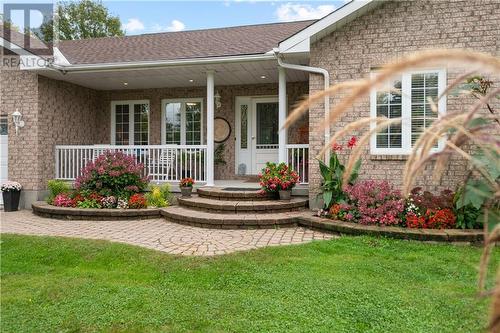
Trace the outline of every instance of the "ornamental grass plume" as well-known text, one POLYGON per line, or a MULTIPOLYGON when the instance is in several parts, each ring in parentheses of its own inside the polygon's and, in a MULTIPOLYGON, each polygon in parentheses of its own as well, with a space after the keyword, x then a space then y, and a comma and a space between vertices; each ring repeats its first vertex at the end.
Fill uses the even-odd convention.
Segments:
MULTIPOLYGON (((485 219, 484 241, 485 245, 480 267, 479 287, 482 294, 486 294, 484 290, 487 266, 490 252, 495 243, 500 241, 500 223, 492 226, 490 232, 487 227, 490 216, 499 208, 500 186, 498 179, 489 172, 487 162, 498 165, 500 153, 500 118, 489 102, 500 94, 500 88, 488 90, 488 81, 475 80, 476 89, 458 91, 462 94, 468 94, 478 100, 475 104, 460 112, 450 112, 445 115, 440 115, 431 125, 424 129, 416 141, 404 167, 403 180, 401 191, 405 197, 409 194, 417 179, 429 165, 432 170, 434 182, 442 178, 443 173, 453 156, 458 156, 467 161, 471 169, 466 184, 471 179, 479 177, 484 180, 481 186, 476 186, 471 189, 478 196, 485 198, 483 207, 485 219), (484 158, 481 162, 470 152, 472 146, 484 154, 484 158), (442 142, 442 148, 436 151, 434 148, 438 142, 442 142), (484 109, 490 112, 486 116, 484 109)), ((373 77, 335 84, 325 91, 312 95, 306 100, 299 104, 286 121, 284 127, 288 127, 298 119, 313 105, 322 101, 324 97, 346 91, 348 95, 332 106, 328 121, 323 122, 316 130, 321 131, 331 126, 357 102, 368 95, 373 88, 380 88, 393 77, 415 68, 424 68, 447 67, 454 65, 468 68, 467 72, 460 75, 448 85, 436 100, 427 100, 433 112, 437 112, 437 102, 451 93, 467 78, 478 73, 498 76, 500 72, 500 58, 488 54, 462 50, 441 50, 437 49, 419 52, 404 56, 382 67, 373 77)), ((403 120, 382 118, 362 118, 344 126, 333 135, 330 142, 326 142, 318 157, 320 157, 344 136, 353 131, 360 131, 371 126, 359 139, 357 145, 351 152, 344 174, 344 182, 349 177, 372 135, 394 123, 400 122, 403 120)), ((489 328, 490 332, 500 332, 500 269, 497 273, 496 285, 491 293, 493 297, 489 328)))

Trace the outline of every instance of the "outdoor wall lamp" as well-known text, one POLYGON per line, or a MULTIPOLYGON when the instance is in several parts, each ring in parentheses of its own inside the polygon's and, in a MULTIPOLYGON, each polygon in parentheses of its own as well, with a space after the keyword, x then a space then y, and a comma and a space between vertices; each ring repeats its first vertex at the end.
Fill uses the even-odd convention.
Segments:
POLYGON ((215 105, 218 110, 221 106, 222 105, 220 99, 221 101, 221 97, 218 91, 217 90, 214 96, 215 104, 215 105))
POLYGON ((12 114, 13 122, 14 122, 16 135, 18 134, 18 129, 23 127, 25 126, 25 122, 22 119, 22 115, 16 108, 16 111, 12 114))

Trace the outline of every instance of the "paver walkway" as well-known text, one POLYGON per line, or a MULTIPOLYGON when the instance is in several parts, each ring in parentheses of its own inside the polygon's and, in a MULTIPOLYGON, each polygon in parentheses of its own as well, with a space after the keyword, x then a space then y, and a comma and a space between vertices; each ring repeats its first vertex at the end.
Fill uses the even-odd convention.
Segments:
POLYGON ((174 254, 204 256, 217 255, 269 246, 305 243, 314 240, 321 240, 332 239, 334 235, 299 227, 275 229, 229 230, 198 228, 176 224, 161 218, 157 219, 122 221, 70 221, 44 218, 34 215, 28 209, 18 212, 0 213, 0 232, 30 235, 58 236, 106 240, 130 244, 174 254))

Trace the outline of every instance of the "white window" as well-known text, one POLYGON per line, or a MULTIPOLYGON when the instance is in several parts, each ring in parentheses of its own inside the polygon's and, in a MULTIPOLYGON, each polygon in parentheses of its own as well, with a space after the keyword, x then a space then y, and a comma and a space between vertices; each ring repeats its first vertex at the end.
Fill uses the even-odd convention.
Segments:
POLYGON ((202 145, 202 122, 203 106, 202 99, 177 99, 173 100, 162 100, 162 144, 202 145))
MULTIPOLYGON (((372 154, 410 154, 415 143, 422 132, 431 125, 438 115, 446 113, 446 97, 442 98, 436 103, 438 96, 445 91, 446 83, 446 70, 423 70, 408 72, 395 78, 384 87, 372 90, 370 98, 370 110, 371 117, 402 118, 402 122, 391 125, 387 128, 373 135, 370 142, 372 154), (430 97, 438 106, 438 114, 433 111, 429 102, 430 97)), ((443 142, 439 142, 435 149, 441 148, 443 142)), ((374 121, 371 128, 376 126, 374 121)))
POLYGON ((149 145, 149 101, 115 101, 111 103, 112 108, 111 115, 111 143, 117 145, 149 145))

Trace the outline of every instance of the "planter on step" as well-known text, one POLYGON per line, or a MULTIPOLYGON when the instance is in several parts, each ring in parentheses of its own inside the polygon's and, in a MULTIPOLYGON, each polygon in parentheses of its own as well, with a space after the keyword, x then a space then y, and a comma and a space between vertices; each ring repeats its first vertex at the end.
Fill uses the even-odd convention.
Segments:
POLYGON ((2 191, 4 210, 6 212, 17 211, 19 206, 20 197, 21 191, 4 191, 3 193, 2 191))
POLYGON ((193 188, 191 187, 180 187, 181 191, 182 197, 191 197, 192 191, 193 188))
POLYGON ((290 200, 291 198, 291 190, 280 190, 279 192, 279 196, 280 200, 290 200))

